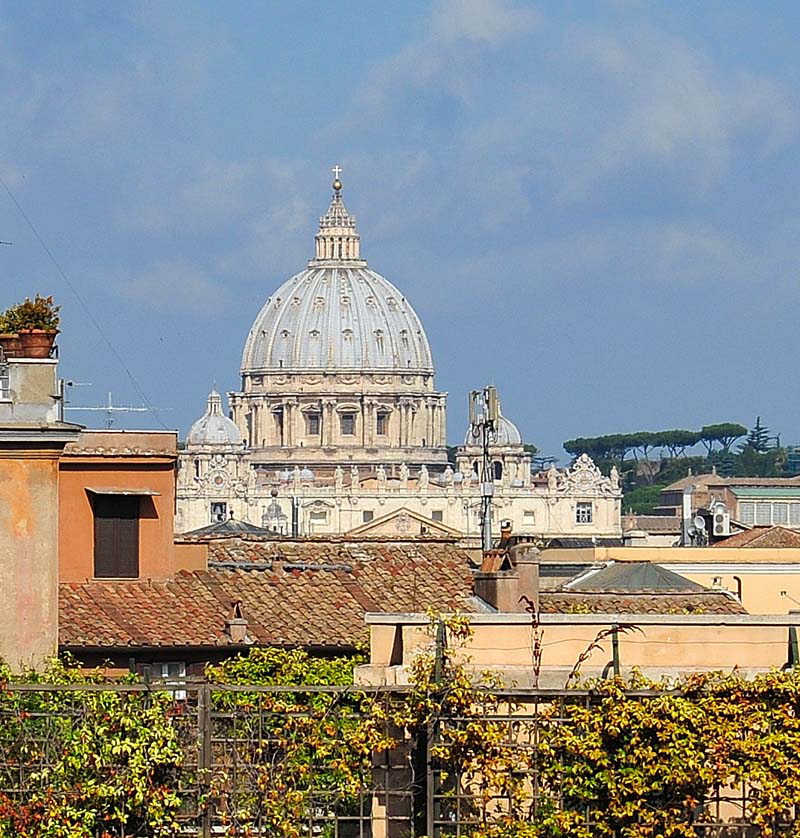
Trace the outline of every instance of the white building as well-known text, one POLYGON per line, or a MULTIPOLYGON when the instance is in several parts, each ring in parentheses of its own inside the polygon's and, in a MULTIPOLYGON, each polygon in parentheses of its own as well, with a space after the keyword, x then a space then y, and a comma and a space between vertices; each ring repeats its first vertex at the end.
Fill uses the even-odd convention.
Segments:
MULTIPOLYGON (((355 220, 345 209, 337 176, 331 205, 320 221, 315 257, 268 298, 249 332, 243 352, 240 391, 228 393, 232 417, 223 415, 219 393, 211 392, 206 412, 192 427, 180 459, 176 526, 186 532, 229 516, 257 525, 303 534, 326 533, 381 534, 458 533, 470 540, 478 538, 480 500, 476 464, 481 458, 480 444, 468 433, 453 466, 446 460, 446 394, 435 390, 433 358, 423 325, 404 294, 362 260, 355 220)), ((588 458, 582 457, 567 471, 534 476, 518 429, 503 416, 490 446, 494 481, 493 522, 498 534, 500 520, 510 520, 515 532, 534 536, 589 539, 620 538, 620 488, 616 476, 605 478, 588 458)))

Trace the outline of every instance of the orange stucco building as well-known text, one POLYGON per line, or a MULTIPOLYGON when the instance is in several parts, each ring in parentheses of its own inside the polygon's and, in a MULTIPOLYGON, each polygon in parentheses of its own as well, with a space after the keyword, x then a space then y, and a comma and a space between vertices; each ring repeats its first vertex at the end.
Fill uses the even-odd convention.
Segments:
POLYGON ((87 430, 66 447, 59 463, 59 579, 64 582, 92 579, 170 578, 183 563, 176 563, 176 549, 174 544, 175 474, 177 458, 177 432, 87 430))

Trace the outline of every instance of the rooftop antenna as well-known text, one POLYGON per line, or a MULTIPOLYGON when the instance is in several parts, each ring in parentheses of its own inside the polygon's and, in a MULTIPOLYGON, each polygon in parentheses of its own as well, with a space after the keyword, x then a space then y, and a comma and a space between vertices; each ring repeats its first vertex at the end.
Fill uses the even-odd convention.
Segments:
POLYGON ((469 418, 472 436, 481 440, 482 451, 481 474, 481 507, 480 522, 482 551, 489 551, 492 547, 492 500, 494 492, 494 484, 489 451, 490 436, 495 433, 499 416, 499 407, 496 388, 491 385, 481 390, 471 391, 469 397, 469 418))
MULTIPOLYGON (((106 413, 106 429, 112 429, 114 421, 114 413, 150 412, 151 408, 143 406, 125 406, 113 404, 111 392, 108 392, 108 398, 107 403, 103 406, 70 406, 66 407, 67 410, 76 411, 96 411, 106 413)), ((172 408, 158 408, 158 410, 168 410, 172 408)))

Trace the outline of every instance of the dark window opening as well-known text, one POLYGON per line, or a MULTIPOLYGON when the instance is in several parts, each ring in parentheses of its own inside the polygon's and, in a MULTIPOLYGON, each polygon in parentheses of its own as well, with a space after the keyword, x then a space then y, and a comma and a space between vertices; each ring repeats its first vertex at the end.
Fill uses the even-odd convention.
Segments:
POLYGON ((376 419, 376 431, 377 435, 387 435, 388 431, 389 414, 386 412, 378 412, 376 419))
POLYGON ((341 433, 345 436, 351 436, 355 435, 355 426, 356 418, 354 413, 343 413, 340 418, 341 424, 341 433))
POLYGON ((431 517, 433 521, 439 522, 443 522, 443 510, 433 510, 431 513, 431 517))
POLYGON ((493 466, 493 470, 494 480, 501 480, 503 473, 503 467, 501 461, 494 461, 493 466))
POLYGON ((306 413, 307 435, 317 436, 320 432, 320 413, 306 413))
POLYGON ((94 526, 94 576, 101 578, 139 578, 139 534, 140 500, 139 496, 115 495, 94 495, 93 500, 94 526))
POLYGON ((371 522, 374 518, 374 512, 370 510, 364 510, 362 513, 362 519, 363 523, 371 522))

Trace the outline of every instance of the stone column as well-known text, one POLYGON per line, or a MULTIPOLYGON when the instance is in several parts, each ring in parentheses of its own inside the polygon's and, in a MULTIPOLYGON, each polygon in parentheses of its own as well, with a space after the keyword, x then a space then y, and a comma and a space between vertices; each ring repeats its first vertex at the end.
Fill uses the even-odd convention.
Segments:
POLYGON ((368 447, 374 447, 376 443, 376 402, 370 399, 365 402, 365 442, 368 447))

